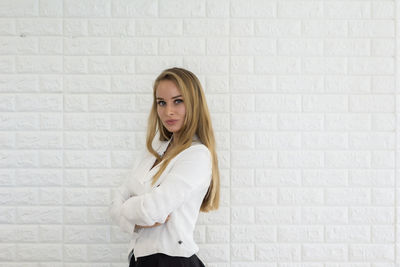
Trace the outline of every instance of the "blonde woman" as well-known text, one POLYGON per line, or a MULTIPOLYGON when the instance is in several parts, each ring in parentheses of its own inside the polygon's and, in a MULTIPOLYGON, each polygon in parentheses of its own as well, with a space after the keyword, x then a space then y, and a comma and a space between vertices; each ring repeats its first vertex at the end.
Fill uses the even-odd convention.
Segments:
POLYGON ((142 155, 136 162, 128 179, 117 189, 111 207, 111 214, 113 221, 119 225, 121 229, 131 235, 128 256, 130 267, 199 266, 205 266, 196 255, 199 249, 193 238, 193 234, 199 211, 206 212, 217 209, 219 205, 219 195, 220 187, 218 163, 215 145, 215 140, 210 117, 203 90, 198 78, 190 71, 180 68, 171 68, 162 72, 155 81, 153 88, 153 103, 148 121, 146 148, 142 155))

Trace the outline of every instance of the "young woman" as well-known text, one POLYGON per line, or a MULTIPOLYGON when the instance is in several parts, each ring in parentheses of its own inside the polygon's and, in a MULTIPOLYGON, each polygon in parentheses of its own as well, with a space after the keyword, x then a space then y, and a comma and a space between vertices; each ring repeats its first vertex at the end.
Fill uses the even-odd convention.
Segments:
POLYGON ((218 163, 215 145, 215 140, 210 117, 203 90, 197 77, 190 71, 180 68, 172 68, 164 71, 157 77, 153 89, 153 103, 149 117, 145 150, 137 161, 128 179, 116 190, 111 207, 111 214, 113 221, 119 225, 121 229, 131 235, 128 256, 130 267, 185 266, 205 266, 195 254, 199 249, 193 238, 193 234, 199 211, 206 212, 217 209, 219 205, 219 195, 220 187, 218 163))

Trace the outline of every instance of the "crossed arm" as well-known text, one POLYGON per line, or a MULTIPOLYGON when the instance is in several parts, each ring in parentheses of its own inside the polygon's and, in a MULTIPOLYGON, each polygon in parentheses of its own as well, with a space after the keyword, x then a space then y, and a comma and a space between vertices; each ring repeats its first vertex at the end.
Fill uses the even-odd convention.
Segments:
POLYGON ((190 196, 192 192, 209 186, 211 174, 211 154, 205 146, 193 146, 182 152, 177 157, 176 161, 162 183, 151 191, 140 195, 135 195, 131 196, 131 191, 137 191, 138 188, 145 186, 136 181, 127 181, 116 190, 116 195, 112 203, 111 214, 113 219, 125 232, 132 233, 134 229, 154 227, 158 226, 168 221, 170 214, 184 203, 190 196))

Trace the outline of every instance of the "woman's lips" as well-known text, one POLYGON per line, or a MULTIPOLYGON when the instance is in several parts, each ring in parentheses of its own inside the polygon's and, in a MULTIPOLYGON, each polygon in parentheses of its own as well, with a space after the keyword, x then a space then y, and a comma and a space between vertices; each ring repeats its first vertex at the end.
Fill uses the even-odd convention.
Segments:
POLYGON ((172 125, 176 123, 178 121, 176 120, 168 120, 165 122, 169 125, 172 125))

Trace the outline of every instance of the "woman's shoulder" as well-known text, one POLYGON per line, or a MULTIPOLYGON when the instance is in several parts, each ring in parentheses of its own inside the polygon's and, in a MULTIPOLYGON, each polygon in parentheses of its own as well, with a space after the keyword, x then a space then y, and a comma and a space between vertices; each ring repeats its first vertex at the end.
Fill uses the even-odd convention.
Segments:
POLYGON ((211 154, 208 148, 208 147, 201 143, 197 142, 193 142, 191 146, 187 148, 182 151, 176 156, 176 160, 180 159, 183 160, 194 160, 198 161, 201 160, 210 160, 211 158, 211 154))

